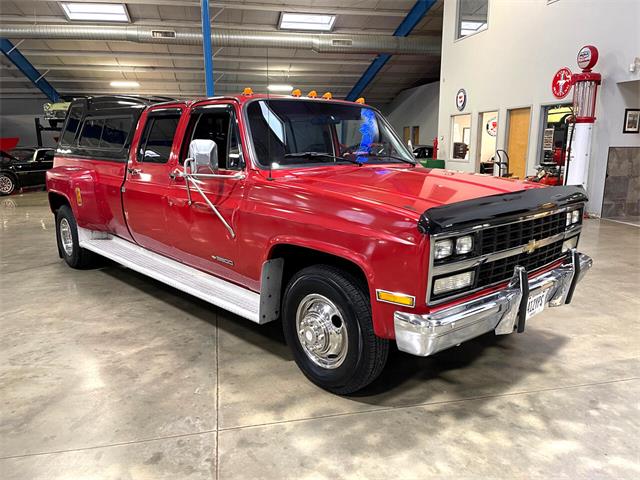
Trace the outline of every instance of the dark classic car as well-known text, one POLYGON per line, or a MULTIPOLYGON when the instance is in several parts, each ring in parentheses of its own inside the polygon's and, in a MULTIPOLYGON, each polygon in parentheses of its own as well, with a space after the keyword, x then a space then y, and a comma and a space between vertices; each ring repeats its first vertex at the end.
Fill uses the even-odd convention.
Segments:
POLYGON ((45 182, 45 174, 48 169, 52 168, 55 149, 47 148, 23 147, 25 148, 16 148, 7 152, 0 150, 0 195, 8 195, 12 193, 17 189, 25 187, 44 186, 45 182))

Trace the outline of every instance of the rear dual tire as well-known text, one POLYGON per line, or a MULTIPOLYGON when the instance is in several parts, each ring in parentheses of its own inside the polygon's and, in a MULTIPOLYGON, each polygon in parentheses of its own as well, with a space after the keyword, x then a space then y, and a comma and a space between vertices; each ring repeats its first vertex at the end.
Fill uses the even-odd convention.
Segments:
POLYGON ((60 257, 64 259, 69 266, 76 269, 83 269, 91 267, 95 262, 95 255, 91 252, 80 247, 79 241, 77 224, 71 208, 67 205, 63 205, 56 211, 56 234, 58 250, 60 257))
POLYGON ((364 286, 348 273, 335 267, 326 265, 316 265, 304 269, 294 275, 287 287, 283 299, 283 326, 284 334, 298 366, 309 380, 332 393, 344 395, 353 393, 367 386, 381 374, 388 356, 389 341, 374 335, 369 297, 364 286))

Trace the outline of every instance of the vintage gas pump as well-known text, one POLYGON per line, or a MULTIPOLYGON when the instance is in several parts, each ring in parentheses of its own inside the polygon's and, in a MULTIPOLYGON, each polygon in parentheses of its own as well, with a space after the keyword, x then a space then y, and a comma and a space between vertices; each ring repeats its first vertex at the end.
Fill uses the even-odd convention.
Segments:
POLYGON ((593 126, 596 119, 595 114, 596 101, 598 88, 601 82, 601 75, 591 71, 598 60, 598 51, 595 46, 587 45, 580 50, 577 57, 578 66, 582 69, 582 73, 572 74, 573 94, 573 105, 575 120, 573 135, 573 139, 570 146, 571 150, 567 167, 565 174, 566 184, 571 185, 581 185, 586 186, 591 148, 591 142, 593 126))

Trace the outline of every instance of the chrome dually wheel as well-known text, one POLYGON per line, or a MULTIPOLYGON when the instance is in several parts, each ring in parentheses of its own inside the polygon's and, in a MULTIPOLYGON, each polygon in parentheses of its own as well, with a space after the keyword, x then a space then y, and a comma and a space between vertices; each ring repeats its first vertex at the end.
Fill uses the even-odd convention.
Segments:
POLYGON ((73 253, 73 239, 70 225, 66 218, 62 218, 59 223, 59 231, 61 243, 65 253, 70 257, 73 253))
POLYGON ((341 313, 334 303, 325 296, 318 294, 310 294, 303 298, 298 307, 296 314, 296 329, 299 341, 305 353, 311 361, 322 368, 331 369, 337 368, 344 362, 348 349, 348 337, 347 328, 341 313))

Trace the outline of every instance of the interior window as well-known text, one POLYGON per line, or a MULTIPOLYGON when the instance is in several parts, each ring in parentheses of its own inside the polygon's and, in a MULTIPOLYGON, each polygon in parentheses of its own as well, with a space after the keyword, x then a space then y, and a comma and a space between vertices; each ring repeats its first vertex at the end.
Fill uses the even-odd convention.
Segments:
POLYGON ((98 147, 100 142, 104 121, 104 119, 95 119, 87 118, 84 123, 82 129, 79 141, 79 146, 87 148, 98 147))
POLYGON ((457 21, 456 40, 482 31, 487 30, 488 12, 488 0, 458 0, 457 17, 457 21))
POLYGON ((105 119, 100 143, 100 147, 112 150, 121 150, 125 145, 130 129, 131 131, 132 118, 128 116, 126 117, 117 117, 105 119))
POLYGON ((141 139, 138 154, 138 161, 152 163, 166 163, 169 159, 174 137, 178 124, 180 118, 180 114, 169 114, 171 115, 153 116, 149 116, 141 139))
POLYGON ((238 170, 243 168, 239 136, 235 122, 235 117, 231 111, 220 109, 192 114, 188 130, 192 134, 185 136, 190 140, 183 145, 181 157, 181 163, 183 163, 188 154, 189 145, 191 141, 198 139, 203 139, 212 140, 217 144, 218 158, 218 168, 223 169, 238 170))
POLYGON ((61 137, 60 144, 63 145, 72 145, 75 139, 82 115, 83 107, 81 106, 75 106, 70 108, 65 129, 61 137))

